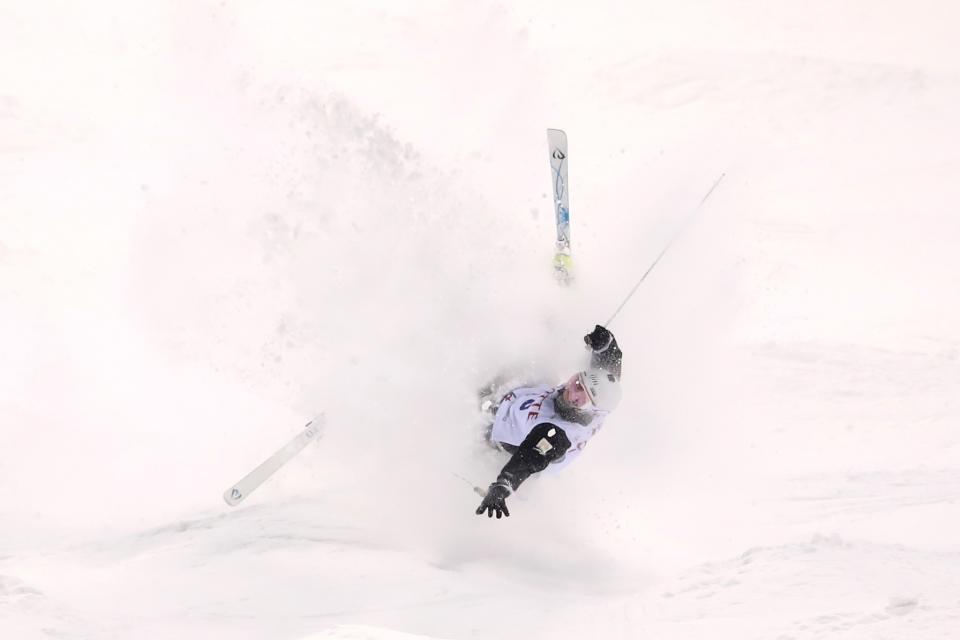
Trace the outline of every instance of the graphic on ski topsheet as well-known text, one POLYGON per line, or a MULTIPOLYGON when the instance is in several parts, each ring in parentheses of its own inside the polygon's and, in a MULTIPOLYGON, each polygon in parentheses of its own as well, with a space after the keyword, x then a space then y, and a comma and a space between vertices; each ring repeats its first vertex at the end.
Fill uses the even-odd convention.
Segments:
POLYGON ((570 227, 568 173, 568 158, 567 137, 564 131, 557 129, 548 129, 547 132, 555 213, 556 232, 557 236, 553 264, 555 278, 562 285, 570 285, 573 280, 572 258, 570 238, 570 227))
POLYGON ((561 247, 566 248, 570 246, 569 211, 568 175, 567 162, 567 137, 564 131, 557 129, 547 129, 553 187, 554 205, 555 209, 558 251, 561 247))

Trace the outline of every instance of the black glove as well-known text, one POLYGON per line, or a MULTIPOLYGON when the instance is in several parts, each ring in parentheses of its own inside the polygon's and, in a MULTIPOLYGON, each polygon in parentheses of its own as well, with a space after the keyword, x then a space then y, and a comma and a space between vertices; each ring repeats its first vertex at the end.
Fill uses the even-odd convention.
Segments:
POLYGON ((596 325, 595 329, 590 333, 584 336, 584 341, 594 352, 602 351, 610 345, 614 338, 612 333, 600 325, 596 325))
POLYGON ((486 510, 488 517, 492 517, 495 511, 498 519, 505 515, 509 517, 509 511, 506 505, 506 498, 511 494, 511 490, 506 484, 499 482, 495 482, 489 487, 486 495, 476 511, 476 515, 482 515, 486 510))

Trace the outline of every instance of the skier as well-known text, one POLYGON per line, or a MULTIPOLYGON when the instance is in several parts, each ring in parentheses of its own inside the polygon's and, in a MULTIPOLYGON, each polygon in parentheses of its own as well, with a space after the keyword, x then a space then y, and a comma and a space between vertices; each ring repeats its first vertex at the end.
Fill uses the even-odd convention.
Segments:
POLYGON ((487 437, 491 445, 512 455, 488 490, 475 514, 500 517, 510 515, 505 501, 526 479, 552 465, 554 469, 562 468, 576 458, 591 437, 599 431, 605 418, 619 403, 621 392, 619 382, 622 364, 622 353, 612 333, 599 325, 583 339, 591 351, 590 368, 575 374, 558 386, 545 385, 521 387, 508 392, 497 403, 484 409, 494 415, 487 437))

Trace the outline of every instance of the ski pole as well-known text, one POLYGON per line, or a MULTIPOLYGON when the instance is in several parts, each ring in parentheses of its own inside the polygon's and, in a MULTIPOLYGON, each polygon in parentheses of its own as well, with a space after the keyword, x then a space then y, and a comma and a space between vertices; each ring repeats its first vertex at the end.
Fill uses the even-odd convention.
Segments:
POLYGON ((671 246, 682 234, 688 224, 694 217, 725 176, 725 172, 719 176, 710 189, 680 227, 664 248, 648 268, 623 301, 608 320, 603 326, 608 328, 614 319, 627 303, 657 264, 671 246))
POLYGON ((464 477, 456 473, 451 471, 450 473, 457 478, 463 481, 467 484, 472 487, 473 491, 482 497, 486 496, 487 492, 486 490, 476 485, 471 481, 464 477))

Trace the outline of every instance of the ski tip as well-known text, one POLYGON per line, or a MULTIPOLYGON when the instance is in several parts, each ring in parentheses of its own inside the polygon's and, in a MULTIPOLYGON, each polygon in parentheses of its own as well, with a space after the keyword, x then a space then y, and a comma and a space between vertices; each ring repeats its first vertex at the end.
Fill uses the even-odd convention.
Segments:
POLYGON ((232 507, 237 505, 246 497, 237 487, 232 487, 223 493, 223 498, 227 505, 232 507))
POLYGON ((553 129, 547 128, 547 138, 549 144, 565 148, 567 143, 567 137, 565 131, 560 129, 553 129))

